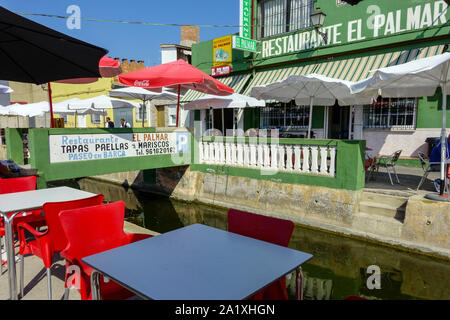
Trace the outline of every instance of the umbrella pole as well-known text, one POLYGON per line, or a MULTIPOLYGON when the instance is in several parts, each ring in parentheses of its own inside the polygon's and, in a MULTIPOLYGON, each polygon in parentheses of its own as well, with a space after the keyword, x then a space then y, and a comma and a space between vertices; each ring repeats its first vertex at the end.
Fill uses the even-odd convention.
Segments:
POLYGON ((222 136, 225 136, 225 131, 224 116, 224 110, 222 107, 222 136))
POLYGON ((48 90, 49 100, 50 112, 51 122, 50 127, 53 128, 54 128, 54 117, 53 112, 52 97, 51 84, 52 83, 48 82, 48 90))
POLYGON ((145 120, 144 109, 146 112, 145 108, 146 110, 146 100, 143 100, 142 115, 142 128, 146 127, 145 126, 145 122, 144 118, 145 120))
MULTIPOLYGON (((445 185, 446 166, 445 165, 447 152, 446 154, 446 125, 447 99, 446 84, 447 86, 446 80, 441 81, 442 95, 442 114, 443 112, 442 119, 441 145, 441 172, 440 191, 440 195, 444 195, 445 185)), ((449 63, 447 63, 443 73, 443 79, 447 79, 447 74, 449 70, 449 63)))
POLYGON ((176 127, 179 127, 179 116, 180 100, 180 93, 181 87, 182 86, 178 85, 178 97, 177 110, 176 123, 176 127))
POLYGON ((314 97, 310 97, 310 113, 309 117, 308 134, 308 139, 312 138, 311 137, 312 122, 312 118, 313 108, 314 97))

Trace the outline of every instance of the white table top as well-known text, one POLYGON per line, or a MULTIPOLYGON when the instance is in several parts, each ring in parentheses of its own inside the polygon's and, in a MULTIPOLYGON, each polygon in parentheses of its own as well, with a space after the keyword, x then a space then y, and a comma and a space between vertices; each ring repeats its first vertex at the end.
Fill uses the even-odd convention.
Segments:
POLYGON ((56 188, 52 188, 6 194, 0 195, 0 212, 5 213, 9 212, 26 211, 40 208, 47 202, 58 202, 76 200, 94 196, 95 194, 68 187, 58 187, 56 188))

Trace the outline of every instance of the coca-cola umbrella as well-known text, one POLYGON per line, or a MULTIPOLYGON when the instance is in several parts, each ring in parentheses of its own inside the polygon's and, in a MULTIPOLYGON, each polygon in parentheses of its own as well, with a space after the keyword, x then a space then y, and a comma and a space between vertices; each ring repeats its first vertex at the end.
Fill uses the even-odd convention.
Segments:
POLYGON ((11 12, 0 6, 0 79, 14 81, 38 84, 42 84, 60 80, 78 78, 97 78, 101 77, 99 69, 99 60, 109 52, 104 49, 68 36, 11 12))
POLYGON ((128 73, 119 76, 119 82, 128 86, 141 87, 148 89, 152 91, 161 92, 163 88, 176 89, 178 92, 177 117, 177 128, 179 124, 180 91, 189 89, 212 95, 223 96, 234 94, 234 90, 200 70, 180 59, 176 61, 159 65, 128 73))

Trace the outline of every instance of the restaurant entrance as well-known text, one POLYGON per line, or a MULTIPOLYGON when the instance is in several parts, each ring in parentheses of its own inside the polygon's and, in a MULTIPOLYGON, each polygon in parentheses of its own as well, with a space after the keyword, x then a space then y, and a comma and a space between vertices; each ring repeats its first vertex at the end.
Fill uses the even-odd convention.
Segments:
POLYGON ((337 103, 333 106, 328 108, 328 139, 350 139, 349 135, 350 123, 350 110, 351 110, 350 106, 339 106, 337 103))

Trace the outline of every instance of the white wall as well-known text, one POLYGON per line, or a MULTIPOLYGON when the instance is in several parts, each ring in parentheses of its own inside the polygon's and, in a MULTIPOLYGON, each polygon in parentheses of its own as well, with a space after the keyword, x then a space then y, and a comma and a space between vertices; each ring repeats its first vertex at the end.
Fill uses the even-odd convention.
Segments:
POLYGON ((161 48, 161 52, 162 64, 172 62, 177 60, 177 50, 174 46, 173 48, 161 48))
POLYGON ((363 130, 363 139, 367 141, 365 146, 374 149, 371 153, 374 155, 390 155, 398 150, 402 150, 401 157, 417 157, 417 152, 420 151, 427 154, 428 150, 428 146, 425 140, 429 137, 439 137, 441 129, 417 129, 414 131, 397 131, 399 132, 391 131, 363 130))

